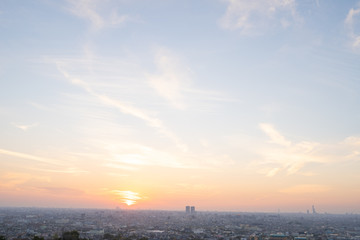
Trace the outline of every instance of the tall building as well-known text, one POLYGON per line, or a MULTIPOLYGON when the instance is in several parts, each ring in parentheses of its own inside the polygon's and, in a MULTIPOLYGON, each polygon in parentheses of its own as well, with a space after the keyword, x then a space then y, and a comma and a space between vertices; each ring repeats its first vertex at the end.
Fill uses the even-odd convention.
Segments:
POLYGON ((195 213, 195 206, 191 206, 191 213, 195 213))
POLYGON ((186 213, 190 213, 190 206, 186 206, 185 209, 186 209, 186 213))
POLYGON ((315 214, 317 213, 315 209, 314 205, 312 205, 312 213, 315 214))

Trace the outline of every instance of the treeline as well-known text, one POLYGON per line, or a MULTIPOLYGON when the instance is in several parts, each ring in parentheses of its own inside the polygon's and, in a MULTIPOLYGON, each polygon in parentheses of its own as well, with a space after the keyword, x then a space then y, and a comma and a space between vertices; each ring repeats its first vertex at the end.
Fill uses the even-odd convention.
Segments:
MULTIPOLYGON (((60 238, 57 234, 54 236, 53 236, 52 240, 90 240, 85 238, 80 238, 80 235, 78 231, 71 231, 67 232, 64 232, 60 238)), ((45 240, 44 237, 35 235, 31 238, 26 238, 24 239, 39 240, 45 240)), ((0 240, 7 240, 6 237, 2 236, 0 236, 0 240)), ((12 239, 16 239, 18 238, 14 238, 12 239)), ((22 239, 24 238, 19 238, 22 239)))
MULTIPOLYGON (((53 240, 92 240, 87 238, 82 238, 81 239, 80 234, 78 231, 75 230, 62 233, 61 237, 57 236, 59 235, 55 235, 52 239, 53 240)), ((104 240, 148 240, 148 238, 144 237, 128 236, 124 236, 120 234, 114 235, 106 233, 103 237, 104 240)), ((45 240, 44 237, 38 236, 36 236, 36 235, 32 237, 31 240, 45 240)), ((0 235, 0 240, 9 240, 5 237, 0 235)))

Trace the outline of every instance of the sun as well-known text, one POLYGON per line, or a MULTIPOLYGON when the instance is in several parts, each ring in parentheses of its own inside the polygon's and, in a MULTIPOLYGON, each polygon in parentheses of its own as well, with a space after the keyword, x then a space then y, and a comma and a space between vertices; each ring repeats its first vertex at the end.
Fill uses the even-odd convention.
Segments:
POLYGON ((142 198, 139 193, 131 191, 113 190, 111 192, 116 195, 117 195, 120 201, 128 206, 130 206, 136 204, 138 200, 141 200, 142 198))
POLYGON ((132 200, 128 200, 130 199, 124 201, 124 203, 128 205, 129 206, 130 206, 136 203, 136 201, 132 200))

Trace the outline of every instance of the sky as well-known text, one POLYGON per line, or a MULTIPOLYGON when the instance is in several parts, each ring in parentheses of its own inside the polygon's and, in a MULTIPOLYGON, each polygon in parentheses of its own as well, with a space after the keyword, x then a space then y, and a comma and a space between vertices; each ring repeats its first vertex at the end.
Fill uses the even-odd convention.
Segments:
POLYGON ((305 212, 313 205, 319 213, 360 213, 360 1, 286 0, 150 0, 43 0, 23 1, 1 0, 0 8, 0 206, 35 207, 98 208, 185 210, 186 205, 195 206, 198 211, 305 212))

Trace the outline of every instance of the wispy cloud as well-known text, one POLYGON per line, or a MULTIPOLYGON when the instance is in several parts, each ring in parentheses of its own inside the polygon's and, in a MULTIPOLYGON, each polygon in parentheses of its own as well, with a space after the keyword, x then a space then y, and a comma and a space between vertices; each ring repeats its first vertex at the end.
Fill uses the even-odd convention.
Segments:
POLYGON ((173 141, 178 147, 184 151, 187 151, 187 146, 183 143, 181 141, 174 133, 167 128, 159 118, 154 117, 150 115, 144 110, 140 108, 134 106, 128 103, 117 100, 112 98, 105 94, 98 93, 97 91, 93 90, 93 88, 83 80, 77 77, 73 77, 67 72, 58 64, 58 69, 71 84, 81 87, 83 89, 92 96, 96 98, 101 104, 108 106, 113 107, 125 114, 130 115, 137 118, 142 120, 152 127, 158 130, 162 134, 173 141))
POLYGON ((272 143, 273 143, 285 146, 290 146, 291 144, 291 142, 285 139, 285 137, 280 134, 271 124, 263 123, 262 124, 261 122, 260 127, 270 138, 272 143))
MULTIPOLYGON (((33 161, 32 165, 30 162, 25 167, 29 170, 39 171, 41 172, 60 173, 76 175, 81 174, 88 173, 88 171, 84 170, 78 168, 73 166, 71 162, 67 161, 66 162, 61 160, 51 158, 47 158, 34 155, 11 151, 3 149, 0 149, 0 156, 1 154, 5 155, 22 159, 33 161), (45 162, 46 165, 47 163, 48 168, 43 168, 45 162), (34 163, 38 163, 42 165, 39 165, 34 163), (36 167, 38 166, 42 166, 42 167, 36 167)), ((69 160, 70 156, 67 156, 67 160, 69 160)))
POLYGON ((344 22, 348 31, 348 34, 351 42, 351 46, 355 49, 359 49, 360 47, 360 32, 357 31, 358 28, 354 27, 357 25, 360 25, 360 8, 351 8, 348 13, 346 18, 344 22))
POLYGON ((3 149, 0 149, 0 154, 6 155, 19 158, 31 160, 38 162, 43 163, 54 165, 64 165, 59 161, 54 159, 41 157, 28 154, 17 152, 7 150, 3 149))
POLYGON ((331 144, 330 143, 324 144, 325 143, 303 141, 297 142, 292 142, 288 140, 275 129, 271 124, 263 123, 258 126, 266 133, 271 140, 271 145, 262 148, 259 152, 261 156, 262 160, 258 162, 258 172, 267 176, 272 177, 284 171, 288 175, 299 173, 308 163, 319 163, 323 164, 341 162, 351 160, 360 160, 360 154, 358 150, 360 143, 360 138, 352 136, 347 138, 343 141, 331 144))
POLYGON ((124 23, 129 19, 129 15, 121 15, 119 16, 115 9, 111 8, 111 6, 106 6, 108 1, 94 0, 68 0, 69 6, 68 10, 73 14, 90 22, 93 29, 97 30, 101 29, 105 27, 110 27, 122 25, 124 23))
POLYGON ((263 34, 269 27, 278 26, 285 28, 300 20, 296 10, 296 4, 295 0, 262 0, 258 1, 236 0, 224 0, 228 4, 226 12, 220 21, 221 26, 226 29, 231 29, 233 30, 238 29, 242 34, 249 35, 253 35, 263 34))
POLYGON ((154 59, 157 72, 146 74, 149 84, 156 92, 160 96, 169 102, 171 106, 181 110, 186 110, 191 105, 193 106, 194 102, 206 101, 215 102, 239 102, 238 99, 229 97, 218 91, 198 89, 194 86, 196 79, 193 78, 193 73, 191 69, 184 61, 181 57, 169 49, 164 47, 157 47, 154 59))
POLYGON ((185 168, 190 167, 189 164, 179 161, 175 154, 171 154, 166 152, 160 151, 150 147, 138 144, 120 143, 122 144, 113 144, 107 148, 108 154, 106 166, 109 167, 113 167, 131 171, 144 166, 155 166, 175 168, 185 168))
POLYGON ((134 171, 147 166, 157 166, 173 168, 194 168, 219 166, 224 159, 223 157, 207 155, 206 156, 195 154, 190 152, 186 143, 162 121, 161 114, 164 109, 164 105, 157 102, 165 100, 172 106, 178 108, 187 107, 187 102, 192 107, 197 104, 213 104, 214 102, 237 101, 236 99, 232 99, 217 91, 212 91, 196 89, 193 85, 193 81, 190 77, 191 71, 177 54, 166 48, 157 48, 155 56, 155 69, 151 71, 132 59, 125 59, 103 58, 97 56, 89 49, 90 53, 85 56, 51 59, 51 64, 55 63, 62 76, 79 92, 71 94, 68 108, 81 113, 91 114, 84 125, 80 126, 86 136, 86 141, 93 146, 94 151, 102 156, 97 159, 106 159, 106 162, 100 165, 104 167, 127 171, 134 171), (151 144, 138 141, 136 144, 131 135, 144 126, 148 126, 151 133, 161 137, 160 141, 166 141, 169 147, 161 150, 151 144), (130 144, 124 144, 115 132, 123 135, 128 135, 132 140, 126 141, 135 147, 134 152, 131 148, 123 149, 130 144), (105 148, 115 142, 121 142, 122 147, 110 151, 105 148), (127 123, 119 122, 118 119, 123 118, 123 114, 135 120, 127 123), (74 106, 74 102, 81 105, 86 105, 86 109, 74 106), (93 127, 93 118, 97 118, 96 127, 93 127), (154 97, 154 90, 162 98, 154 97), (205 166, 200 166, 199 162, 204 162, 205 166), (106 127, 111 123, 111 129, 106 127), (104 131, 110 132, 104 135, 104 131), (120 130, 125 127, 126 131, 120 130), (97 121, 101 117, 101 122, 97 121))
POLYGON ((8 172, 6 173, 1 175, 0 178, 0 189, 14 189, 18 188, 25 183, 34 180, 41 182, 48 182, 50 181, 48 177, 39 176, 35 176, 27 173, 15 172, 8 172))
POLYGON ((360 137, 349 136, 351 137, 347 137, 344 141, 344 144, 352 145, 356 146, 360 146, 360 137))
POLYGON ((276 145, 266 147, 259 151, 263 159, 260 164, 261 166, 258 172, 264 174, 269 177, 272 177, 284 171, 285 171, 287 175, 291 175, 299 172, 307 163, 312 162, 324 162, 324 159, 316 154, 318 143, 306 142, 292 143, 287 140, 270 125, 266 124, 267 125, 262 124, 262 130, 267 133, 271 140, 271 143, 276 143, 276 145))
POLYGON ((75 174, 75 175, 84 173, 88 173, 89 171, 78 169, 79 168, 69 167, 71 168, 59 169, 52 169, 36 168, 30 168, 28 169, 39 171, 45 172, 58 173, 75 174))
POLYGON ((12 123, 13 126, 20 129, 24 131, 26 131, 31 128, 38 126, 38 125, 37 123, 31 124, 24 124, 12 123))
POLYGON ((159 95, 170 101, 171 104, 177 108, 184 109, 186 106, 184 102, 184 93, 186 89, 190 87, 191 83, 190 72, 189 68, 182 66, 179 59, 169 49, 162 48, 157 51, 155 58, 155 63, 158 69, 159 73, 155 74, 148 75, 150 85, 154 88, 159 95))

